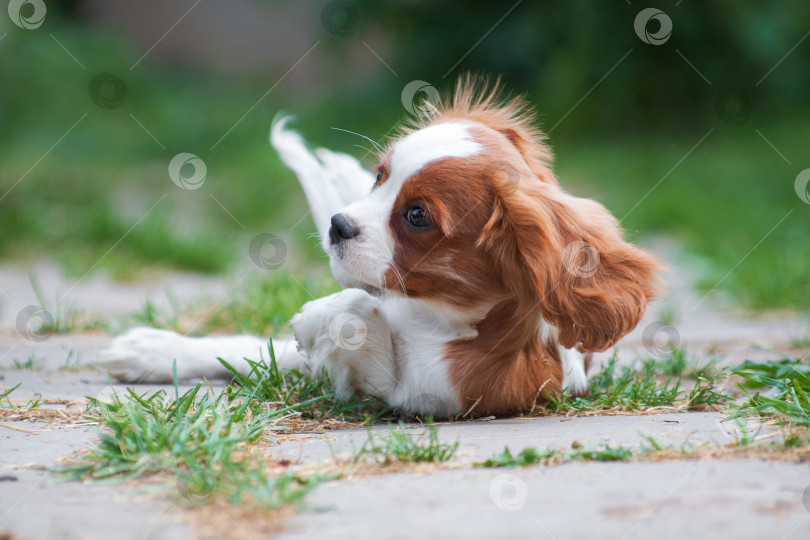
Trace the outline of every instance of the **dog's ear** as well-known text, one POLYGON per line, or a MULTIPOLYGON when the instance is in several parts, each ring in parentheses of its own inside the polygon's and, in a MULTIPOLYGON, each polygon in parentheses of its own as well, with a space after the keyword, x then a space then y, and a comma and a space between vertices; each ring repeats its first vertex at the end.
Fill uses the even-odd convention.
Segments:
POLYGON ((623 240, 617 221, 606 209, 596 202, 567 195, 557 185, 535 181, 522 183, 517 189, 500 189, 493 212, 478 241, 490 251, 494 263, 500 265, 504 286, 512 292, 524 309, 539 309, 541 317, 556 327, 559 343, 568 348, 577 347, 584 351, 603 351, 639 324, 649 300, 655 296, 659 262, 650 254, 623 240))

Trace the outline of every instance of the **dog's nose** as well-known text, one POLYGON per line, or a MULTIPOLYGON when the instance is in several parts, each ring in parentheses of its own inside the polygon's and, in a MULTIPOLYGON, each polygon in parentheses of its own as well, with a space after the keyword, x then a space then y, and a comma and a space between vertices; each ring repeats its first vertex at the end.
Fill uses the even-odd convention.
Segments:
POLYGON ((337 244, 346 239, 349 239, 357 235, 359 231, 346 216, 341 213, 339 213, 332 216, 331 221, 331 226, 329 230, 329 236, 331 244, 337 244))

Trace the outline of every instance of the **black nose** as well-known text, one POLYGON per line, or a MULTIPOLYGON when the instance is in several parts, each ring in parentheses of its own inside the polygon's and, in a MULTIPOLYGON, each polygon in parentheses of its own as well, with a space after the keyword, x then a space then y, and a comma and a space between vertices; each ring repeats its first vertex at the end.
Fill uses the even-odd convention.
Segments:
POLYGON ((359 232, 358 230, 347 217, 340 213, 331 216, 331 226, 329 230, 329 236, 331 244, 337 244, 345 239, 349 239, 357 235, 359 232))

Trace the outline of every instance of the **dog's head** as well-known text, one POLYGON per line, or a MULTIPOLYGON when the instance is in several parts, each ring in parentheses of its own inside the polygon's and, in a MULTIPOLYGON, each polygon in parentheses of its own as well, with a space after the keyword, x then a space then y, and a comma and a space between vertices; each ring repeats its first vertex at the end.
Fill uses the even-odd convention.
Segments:
POLYGON ((408 130, 390 145, 378 166, 376 180, 368 196, 333 215, 328 248, 334 268, 360 282, 409 296, 444 303, 462 312, 478 313, 512 297, 520 310, 537 312, 557 329, 558 342, 567 347, 579 346, 584 350, 604 350, 639 323, 653 291, 658 262, 650 255, 623 240, 617 221, 599 203, 565 194, 551 171, 551 154, 521 98, 499 103, 498 89, 482 90, 480 84, 468 77, 460 81, 452 100, 439 105, 426 121, 408 130))

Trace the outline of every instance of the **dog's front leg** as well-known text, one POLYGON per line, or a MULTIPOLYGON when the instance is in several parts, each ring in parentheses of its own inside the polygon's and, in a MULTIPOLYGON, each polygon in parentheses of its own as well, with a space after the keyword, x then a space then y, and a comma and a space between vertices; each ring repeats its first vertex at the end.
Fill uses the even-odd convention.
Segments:
POLYGON ((347 289, 338 293, 306 303, 292 321, 298 343, 308 357, 313 374, 325 369, 333 379, 338 395, 345 399, 357 393, 365 393, 387 399, 394 391, 398 383, 398 367, 394 352, 389 324, 379 307, 380 299, 360 289, 347 289))

